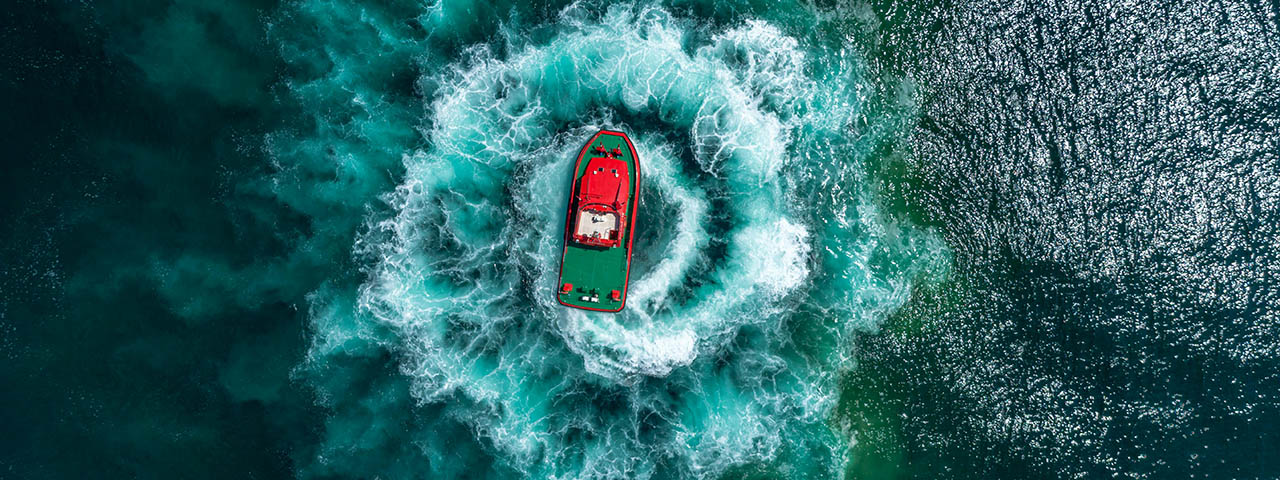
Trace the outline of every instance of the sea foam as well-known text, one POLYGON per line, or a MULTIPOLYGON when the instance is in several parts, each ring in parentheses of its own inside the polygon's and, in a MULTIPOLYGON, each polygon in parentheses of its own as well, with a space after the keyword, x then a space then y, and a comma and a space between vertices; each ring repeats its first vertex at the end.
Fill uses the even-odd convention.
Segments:
MULTIPOLYGON (((814 106, 814 100, 863 89, 856 61, 815 61, 794 37, 763 19, 749 19, 723 28, 697 23, 661 7, 625 5, 600 8, 577 2, 525 36, 459 48, 460 59, 425 70, 417 83, 424 97, 420 146, 400 153, 404 172, 398 187, 383 196, 390 213, 372 213, 354 248, 365 277, 357 292, 315 298, 313 327, 320 331, 309 364, 312 373, 343 364, 346 356, 391 353, 416 407, 466 431, 501 466, 531 478, 713 478, 740 464, 770 462, 784 454, 805 459, 827 474, 838 472, 844 444, 823 422, 834 400, 834 375, 846 366, 848 337, 903 301, 916 271, 932 263, 903 259, 901 268, 875 268, 877 258, 907 255, 886 239, 929 237, 904 226, 882 236, 884 222, 869 194, 857 144, 844 141, 859 109, 847 100, 814 106), (629 131, 642 161, 642 212, 628 306, 617 316, 565 309, 554 301, 569 174, 582 142, 601 127, 629 131), (804 334, 795 334, 798 322, 822 326, 804 334), (849 252, 861 255, 862 261, 836 262, 849 252)), ((346 391, 331 389, 327 403, 351 423, 350 405, 396 405, 360 399, 352 385, 346 391)), ((427 458, 439 458, 452 440, 414 429, 410 434, 427 458)), ((358 471, 359 459, 326 447, 325 468, 358 471)), ((441 2, 419 21, 436 22, 455 13, 441 2)), ((371 91, 354 96, 360 109, 377 102, 371 91)), ((420 60, 428 65, 441 51, 428 48, 420 60)), ((503 35, 520 31, 514 18, 503 35)), ((380 428, 369 435, 394 435, 380 428)))

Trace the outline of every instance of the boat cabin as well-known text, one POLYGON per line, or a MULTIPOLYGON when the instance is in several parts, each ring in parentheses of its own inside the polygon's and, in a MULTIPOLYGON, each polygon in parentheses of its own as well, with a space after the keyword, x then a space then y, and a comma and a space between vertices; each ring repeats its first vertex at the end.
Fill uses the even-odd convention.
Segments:
POLYGON ((627 163, 620 159, 621 153, 620 149, 606 150, 602 147, 597 147, 596 153, 604 156, 590 159, 578 189, 575 200, 573 240, 578 243, 591 246, 610 248, 620 247, 622 243, 622 227, 627 224, 626 214, 628 206, 630 182, 627 171, 627 163))

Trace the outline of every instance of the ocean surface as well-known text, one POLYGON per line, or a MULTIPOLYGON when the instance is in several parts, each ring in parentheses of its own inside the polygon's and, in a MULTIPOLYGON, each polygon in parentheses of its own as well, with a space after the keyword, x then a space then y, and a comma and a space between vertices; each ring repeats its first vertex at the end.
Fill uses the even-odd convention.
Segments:
POLYGON ((1280 2, 693 1, 635 2, 388 1, 362 5, 334 0, 19 2, 0 12, 0 355, 0 477, 17 479, 110 478, 493 479, 1280 478, 1280 2), (644 173, 628 307, 618 316, 565 309, 553 301, 570 173, 578 149, 601 128, 625 130, 634 139, 644 173))

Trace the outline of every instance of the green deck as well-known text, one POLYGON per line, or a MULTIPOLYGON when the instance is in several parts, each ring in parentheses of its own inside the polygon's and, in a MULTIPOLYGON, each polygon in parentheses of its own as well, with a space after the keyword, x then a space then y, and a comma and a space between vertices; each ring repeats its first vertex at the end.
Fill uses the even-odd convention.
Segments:
POLYGON ((622 248, 603 248, 583 246, 575 243, 566 235, 559 282, 556 286, 558 300, 567 306, 606 311, 620 311, 625 303, 628 272, 628 252, 631 247, 632 221, 639 198, 638 184, 640 175, 637 159, 633 157, 631 147, 622 136, 607 132, 601 132, 587 145, 585 158, 578 162, 571 189, 577 185, 579 180, 585 173, 587 161, 595 155, 593 151, 598 145, 608 149, 618 148, 623 152, 622 159, 628 162, 628 177, 632 186, 625 223, 622 227, 622 248), (559 287, 565 283, 574 285, 574 290, 567 294, 559 294, 559 287), (621 301, 613 301, 610 297, 611 290, 618 290, 623 293, 621 301), (598 297, 598 302, 581 300, 583 296, 598 297))

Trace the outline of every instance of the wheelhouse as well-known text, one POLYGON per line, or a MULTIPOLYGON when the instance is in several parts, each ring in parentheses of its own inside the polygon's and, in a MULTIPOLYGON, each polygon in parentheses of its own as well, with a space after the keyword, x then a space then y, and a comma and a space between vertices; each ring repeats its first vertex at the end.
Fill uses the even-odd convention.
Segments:
POLYGON ((627 164, 618 158, 622 152, 616 148, 610 151, 598 146, 595 153, 603 156, 591 158, 582 177, 575 200, 573 239, 577 243, 590 246, 608 248, 616 248, 621 246, 623 227, 628 224, 626 216, 628 209, 630 180, 628 174, 627 164))

